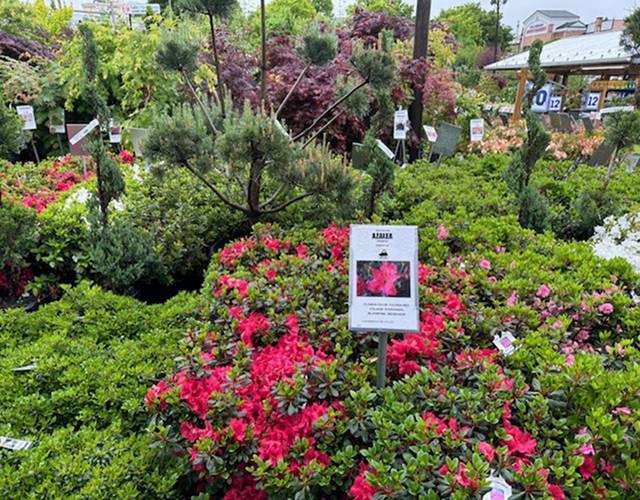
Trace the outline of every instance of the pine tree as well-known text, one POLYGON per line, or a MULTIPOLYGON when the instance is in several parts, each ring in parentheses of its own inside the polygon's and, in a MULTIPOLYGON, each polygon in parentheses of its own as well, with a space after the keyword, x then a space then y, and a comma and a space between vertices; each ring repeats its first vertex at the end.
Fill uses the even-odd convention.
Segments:
POLYGON ((504 174, 505 181, 516 197, 519 204, 519 221, 522 226, 537 231, 543 231, 550 228, 550 214, 546 200, 530 183, 531 175, 537 161, 541 158, 550 142, 550 135, 545 132, 540 123, 535 117, 531 110, 533 100, 538 91, 546 84, 547 76, 540 66, 540 55, 543 45, 540 40, 535 40, 530 48, 528 64, 529 70, 533 75, 533 85, 523 102, 523 115, 527 124, 527 137, 522 146, 513 156, 504 174))

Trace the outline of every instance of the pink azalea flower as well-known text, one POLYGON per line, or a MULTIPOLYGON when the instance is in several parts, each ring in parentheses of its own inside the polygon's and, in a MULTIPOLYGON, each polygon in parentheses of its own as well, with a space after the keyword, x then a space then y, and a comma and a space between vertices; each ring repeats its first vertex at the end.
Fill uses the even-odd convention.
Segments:
POLYGON ((539 297, 544 298, 548 297, 550 293, 550 289, 545 285, 542 285, 539 289, 537 293, 538 298, 539 297))
POLYGON ((436 239, 441 240, 449 236, 449 233, 445 228, 443 223, 441 223, 439 227, 439 232, 436 239))
POLYGON ((484 259, 479 263, 479 267, 483 268, 484 269, 489 270, 491 269, 491 265, 490 261, 484 259))
POLYGON ((516 291, 514 291, 511 295, 507 301, 507 305, 510 307, 512 307, 516 305, 518 297, 518 292, 516 291))
POLYGON ((621 413, 628 416, 629 415, 631 414, 631 410, 627 407, 619 407, 613 410, 614 415, 615 414, 618 415, 621 413))
POLYGON ((600 311, 601 312, 605 314, 609 314, 613 312, 613 306, 609 303, 603 303, 605 304, 601 304, 598 308, 600 311))

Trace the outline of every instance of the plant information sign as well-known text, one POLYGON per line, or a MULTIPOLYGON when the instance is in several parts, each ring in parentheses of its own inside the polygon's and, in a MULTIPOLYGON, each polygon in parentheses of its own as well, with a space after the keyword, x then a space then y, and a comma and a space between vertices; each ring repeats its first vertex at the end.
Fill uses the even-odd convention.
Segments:
POLYGON ((37 128, 35 119, 34 110, 32 106, 16 106, 16 110, 23 122, 23 130, 34 130, 37 128))
POLYGON ((419 333, 419 310, 417 257, 418 251, 418 237, 417 226, 351 225, 350 233, 349 330, 357 331, 419 333))

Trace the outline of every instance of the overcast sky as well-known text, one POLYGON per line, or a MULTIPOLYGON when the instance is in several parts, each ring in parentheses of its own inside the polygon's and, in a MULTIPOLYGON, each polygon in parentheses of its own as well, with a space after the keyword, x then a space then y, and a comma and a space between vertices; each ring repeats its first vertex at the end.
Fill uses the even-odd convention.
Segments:
MULTIPOLYGON (((504 13, 504 22, 516 29, 519 21, 521 27, 523 21, 536 10, 552 9, 557 10, 567 10, 579 16, 581 20, 587 24, 594 21, 597 16, 612 18, 622 18, 629 14, 636 6, 640 4, 640 0, 537 0, 533 2, 525 0, 507 0, 507 4, 500 8, 504 13)), ((442 9, 467 3, 474 0, 432 0, 431 9, 431 18, 436 17, 442 9)), ((335 12, 345 8, 355 0, 333 0, 335 12)), ((259 0, 239 0, 240 4, 246 7, 259 4, 259 0)), ((485 10, 494 9, 489 0, 477 0, 485 10)), ((65 0, 72 3, 78 9, 81 4, 92 0, 65 0)), ((125 0, 125 3, 153 3, 153 0, 125 0)), ((407 3, 415 5, 416 0, 403 0, 407 3)))

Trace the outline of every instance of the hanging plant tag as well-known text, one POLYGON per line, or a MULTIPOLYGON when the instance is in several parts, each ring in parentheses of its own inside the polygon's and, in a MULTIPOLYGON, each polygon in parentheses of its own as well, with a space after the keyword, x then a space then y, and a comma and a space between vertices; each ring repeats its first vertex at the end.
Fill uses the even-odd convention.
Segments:
POLYGON ((501 336, 495 335, 493 342, 500 351, 507 355, 512 354, 515 350, 514 343, 516 339, 510 332, 503 332, 501 336))

